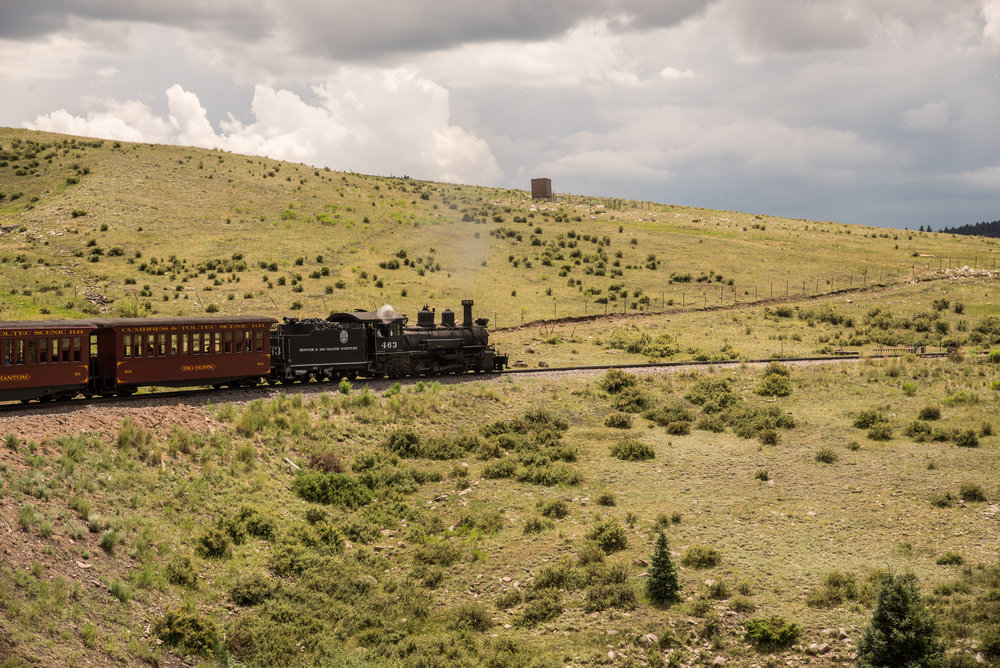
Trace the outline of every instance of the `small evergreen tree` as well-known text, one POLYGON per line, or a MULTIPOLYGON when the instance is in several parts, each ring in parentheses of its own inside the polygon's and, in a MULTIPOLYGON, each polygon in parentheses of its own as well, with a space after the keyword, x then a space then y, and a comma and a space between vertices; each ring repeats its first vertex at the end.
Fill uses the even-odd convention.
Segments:
POLYGON ((943 668, 947 665, 942 642, 936 637, 934 621, 924 606, 916 585, 916 576, 911 573, 898 575, 890 573, 882 582, 871 621, 858 646, 858 668, 943 668))
POLYGON ((663 532, 659 531, 651 562, 646 588, 649 599, 655 604, 665 604, 676 599, 680 588, 676 568, 671 558, 668 540, 663 532))

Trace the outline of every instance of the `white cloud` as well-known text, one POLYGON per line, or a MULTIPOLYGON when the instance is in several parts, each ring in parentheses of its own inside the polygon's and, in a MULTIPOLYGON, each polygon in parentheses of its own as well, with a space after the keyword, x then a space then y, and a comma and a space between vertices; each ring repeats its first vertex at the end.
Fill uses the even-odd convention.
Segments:
POLYGON ((942 101, 934 101, 917 108, 906 111, 901 118, 900 127, 906 130, 921 132, 929 132, 945 130, 949 126, 950 108, 948 104, 942 101))
POLYGON ((672 67, 666 67, 660 71, 660 76, 667 81, 672 81, 689 80, 695 78, 696 75, 694 71, 690 69, 683 69, 683 70, 672 67))
POLYGON ((115 67, 105 67, 97 70, 97 75, 102 79, 110 79, 115 77, 121 72, 115 67))
POLYGON ((435 77, 451 85, 467 87, 499 86, 541 88, 556 87, 564 88, 583 87, 594 90, 608 84, 632 86, 639 84, 635 63, 627 56, 623 41, 628 37, 610 30, 608 20, 587 20, 556 37, 536 42, 497 41, 466 44, 454 49, 432 53, 421 58, 422 67, 435 73, 435 77))
POLYGON ((983 0, 981 10, 985 23, 983 30, 983 36, 995 47, 1000 47, 1000 0, 983 0))
POLYGON ((221 134, 213 128, 197 95, 173 84, 166 92, 169 112, 166 118, 157 117, 149 107, 137 101, 105 103, 104 108, 81 117, 60 110, 37 117, 27 128, 114 139, 200 146, 371 173, 407 175, 425 179, 489 184, 499 181, 501 173, 487 143, 470 132, 449 122, 449 97, 447 91, 410 69, 380 70, 346 68, 334 78, 314 89, 321 103, 312 106, 293 93, 261 85, 256 86, 252 107, 254 122, 244 125, 232 117, 220 124, 221 134))

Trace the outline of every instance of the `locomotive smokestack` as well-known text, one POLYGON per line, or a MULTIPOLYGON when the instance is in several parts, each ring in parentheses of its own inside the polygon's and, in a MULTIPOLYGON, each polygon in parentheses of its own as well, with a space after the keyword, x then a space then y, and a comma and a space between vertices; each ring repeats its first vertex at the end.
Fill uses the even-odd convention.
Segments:
POLYGON ((463 327, 471 327, 473 323, 472 314, 472 307, 474 303, 470 298, 466 300, 462 300, 463 312, 463 327))

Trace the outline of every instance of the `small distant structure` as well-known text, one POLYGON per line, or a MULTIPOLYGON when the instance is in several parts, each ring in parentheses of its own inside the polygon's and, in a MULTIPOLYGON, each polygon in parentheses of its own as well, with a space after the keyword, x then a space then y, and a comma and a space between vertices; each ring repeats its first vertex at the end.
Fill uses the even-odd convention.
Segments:
POLYGON ((550 199, 552 196, 551 179, 547 178, 535 178, 531 180, 531 185, 532 199, 550 199))

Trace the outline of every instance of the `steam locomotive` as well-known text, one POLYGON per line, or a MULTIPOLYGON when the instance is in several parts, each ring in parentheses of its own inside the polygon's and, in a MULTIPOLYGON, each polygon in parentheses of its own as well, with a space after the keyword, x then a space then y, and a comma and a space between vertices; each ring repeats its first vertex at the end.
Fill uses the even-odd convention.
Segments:
POLYGON ((456 325, 455 313, 448 309, 442 312, 440 323, 435 323, 435 312, 425 307, 418 312, 416 326, 407 326, 408 318, 387 307, 374 311, 358 311, 331 314, 326 320, 285 318, 271 333, 271 371, 268 382, 293 381, 312 378, 321 380, 362 375, 372 377, 397 377, 426 374, 431 375, 471 372, 493 372, 507 367, 508 358, 499 354, 489 345, 488 319, 472 319, 473 300, 463 300, 463 322, 456 325))
POLYGON ((457 325, 454 313, 446 308, 437 324, 434 312, 426 307, 419 312, 416 326, 407 326, 408 318, 387 307, 374 312, 362 311, 335 313, 324 319, 284 318, 281 323, 270 317, 251 316, 11 322, 0 322, 0 401, 63 400, 78 396, 127 396, 146 386, 188 387, 205 385, 238 387, 258 385, 262 380, 272 384, 359 377, 396 377, 416 375, 498 371, 506 367, 509 359, 490 346, 486 319, 472 320, 472 300, 463 300, 464 321, 457 325))

